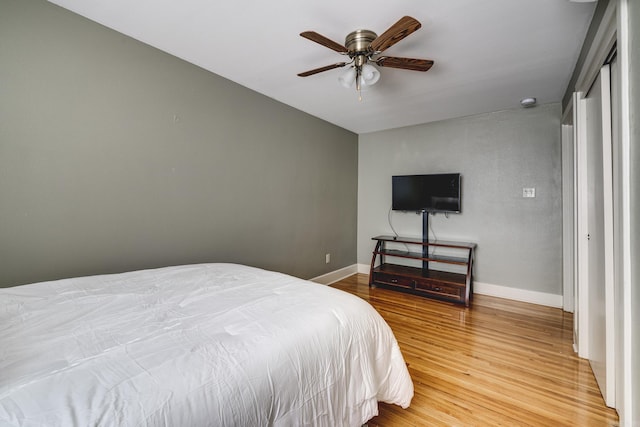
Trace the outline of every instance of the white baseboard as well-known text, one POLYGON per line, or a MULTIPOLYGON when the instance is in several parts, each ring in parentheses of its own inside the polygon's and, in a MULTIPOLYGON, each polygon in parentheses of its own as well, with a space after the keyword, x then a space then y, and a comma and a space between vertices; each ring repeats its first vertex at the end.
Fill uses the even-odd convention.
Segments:
MULTIPOLYGON (((478 294, 485 295, 542 305, 557 308, 563 308, 563 299, 562 295, 558 295, 535 291, 521 289, 504 286, 485 283, 475 281, 473 285, 473 293, 478 294)), ((357 273, 370 274, 370 264, 357 264, 357 273)))
POLYGON ((365 274, 369 275, 370 271, 370 265, 368 264, 357 264, 357 272, 363 274, 365 274))
POLYGON ((560 295, 546 293, 503 286, 484 283, 475 281, 473 284, 473 290, 474 294, 479 294, 514 300, 557 308, 563 308, 563 297, 560 295))
POLYGON ((343 279, 355 274, 359 272, 357 264, 349 266, 327 273, 323 275, 310 279, 311 281, 322 284, 329 285, 343 279))

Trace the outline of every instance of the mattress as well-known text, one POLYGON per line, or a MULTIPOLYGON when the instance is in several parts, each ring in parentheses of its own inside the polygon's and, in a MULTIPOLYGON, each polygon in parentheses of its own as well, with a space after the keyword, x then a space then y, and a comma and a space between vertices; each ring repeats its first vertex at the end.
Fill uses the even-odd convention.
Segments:
POLYGON ((0 289, 0 425, 25 427, 50 426, 359 426, 377 414, 378 401, 409 407, 414 387, 394 335, 379 314, 364 300, 336 289, 274 272, 233 264, 197 264, 106 275, 73 278, 0 289))

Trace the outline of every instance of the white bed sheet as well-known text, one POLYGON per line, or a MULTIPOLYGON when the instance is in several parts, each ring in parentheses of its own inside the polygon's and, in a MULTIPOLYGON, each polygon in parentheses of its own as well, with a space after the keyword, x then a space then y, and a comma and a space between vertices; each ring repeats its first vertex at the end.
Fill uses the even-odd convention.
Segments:
POLYGON ((377 414, 378 400, 407 407, 413 395, 413 386, 400 350, 390 328, 368 303, 348 293, 286 275, 234 264, 199 264, 39 283, 0 290, 0 425, 27 427, 49 426, 359 426, 377 414))

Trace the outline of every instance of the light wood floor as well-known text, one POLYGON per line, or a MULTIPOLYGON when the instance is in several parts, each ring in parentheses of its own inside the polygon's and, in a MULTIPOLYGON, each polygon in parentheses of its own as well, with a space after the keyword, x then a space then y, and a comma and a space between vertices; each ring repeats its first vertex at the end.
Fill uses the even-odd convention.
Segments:
POLYGON ((400 345, 414 383, 415 393, 411 406, 406 411, 394 405, 380 404, 380 414, 368 423, 368 427, 411 426, 618 426, 618 417, 615 410, 605 407, 588 362, 577 357, 572 350, 572 316, 558 309, 475 294, 470 308, 379 288, 368 288, 368 276, 358 274, 331 285, 357 295, 371 303, 390 325, 400 345))

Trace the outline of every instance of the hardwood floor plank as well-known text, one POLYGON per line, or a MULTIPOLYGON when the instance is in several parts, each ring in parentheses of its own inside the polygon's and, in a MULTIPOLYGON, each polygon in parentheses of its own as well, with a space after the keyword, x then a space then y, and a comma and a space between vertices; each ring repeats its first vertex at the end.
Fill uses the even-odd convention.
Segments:
POLYGON ((379 288, 369 288, 367 275, 358 274, 331 285, 365 299, 374 306, 392 328, 405 358, 415 387, 415 394, 410 407, 405 410, 394 405, 379 404, 379 415, 368 423, 369 427, 388 426, 618 426, 618 417, 615 410, 606 407, 587 361, 576 356, 572 343, 573 326, 572 315, 558 309, 475 294, 470 308, 379 288))

